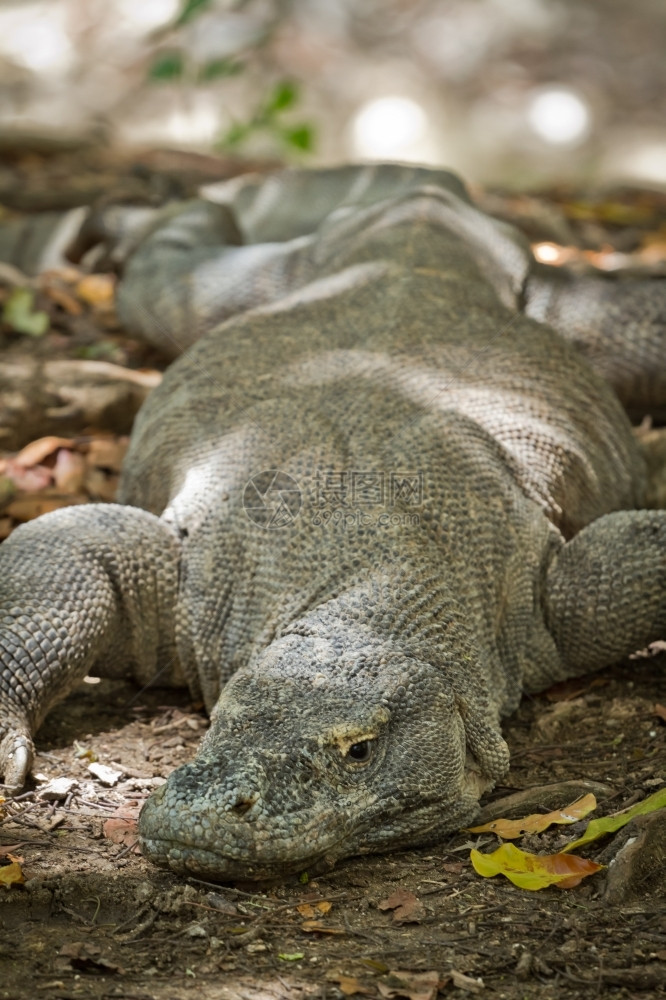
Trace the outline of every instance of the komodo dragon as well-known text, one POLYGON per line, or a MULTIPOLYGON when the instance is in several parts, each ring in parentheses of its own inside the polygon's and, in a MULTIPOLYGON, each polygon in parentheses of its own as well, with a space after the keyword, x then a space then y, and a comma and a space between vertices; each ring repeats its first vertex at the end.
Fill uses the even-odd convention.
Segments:
POLYGON ((105 226, 126 258, 119 289, 119 311, 126 326, 179 357, 138 416, 122 478, 119 505, 94 504, 57 511, 19 528, 0 549, 0 769, 10 790, 22 787, 33 758, 32 736, 48 711, 89 673, 185 685, 206 703, 212 722, 194 760, 176 770, 146 802, 139 822, 142 851, 158 865, 215 879, 260 879, 324 867, 345 856, 431 842, 473 819, 482 793, 505 774, 510 760, 499 719, 515 709, 522 694, 607 665, 666 635, 666 510, 643 510, 646 474, 624 410, 666 406, 666 290, 662 281, 577 279, 536 266, 521 235, 475 209, 459 179, 447 172, 388 165, 290 172, 228 183, 214 204, 203 200, 160 211, 107 209, 105 226))

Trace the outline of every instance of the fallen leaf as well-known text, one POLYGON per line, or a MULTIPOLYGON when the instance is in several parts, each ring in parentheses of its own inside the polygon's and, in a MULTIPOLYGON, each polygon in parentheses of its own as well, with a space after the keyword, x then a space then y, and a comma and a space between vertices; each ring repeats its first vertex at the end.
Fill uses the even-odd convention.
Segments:
POLYGON ((41 464, 43 461, 61 448, 72 448, 74 443, 72 439, 50 435, 36 439, 25 446, 16 454, 14 461, 16 464, 25 468, 41 464))
POLYGON ((86 469, 86 460, 81 454, 62 448, 57 453, 53 474, 55 487, 65 493, 77 493, 83 488, 86 469))
POLYGON ((388 974, 386 981, 378 981, 377 985, 380 995, 388 1000, 395 998, 405 997, 409 1000, 432 1000, 436 997, 440 982, 440 977, 437 971, 415 972, 399 970, 391 970, 388 974))
POLYGON ((425 908, 416 895, 405 889, 399 889, 388 898, 378 903, 378 908, 383 911, 393 910, 393 919, 397 924, 408 923, 419 923, 425 915, 425 908))
POLYGON ((40 491, 51 485, 53 478, 52 471, 41 465, 26 467, 19 465, 15 459, 8 459, 5 463, 5 475, 2 481, 3 486, 2 491, 3 506, 14 499, 18 492, 25 493, 32 493, 40 491), (6 481, 11 487, 5 485, 6 481))
POLYGON ((442 870, 448 873, 453 874, 461 874, 464 869, 464 865, 461 861, 459 862, 446 862, 441 865, 442 870))
POLYGON ((278 953, 278 958, 284 961, 290 961, 288 962, 299 961, 305 957, 303 952, 295 952, 293 953, 278 953))
POLYGON ((522 851, 510 842, 502 845, 490 854, 482 854, 476 850, 472 850, 470 855, 475 871, 484 877, 491 877, 497 874, 503 874, 514 884, 523 889, 534 891, 553 885, 563 888, 570 888, 578 884, 583 878, 596 872, 605 866, 592 861, 568 854, 560 853, 552 855, 537 855, 522 851))
POLYGON ((0 884, 8 888, 11 884, 17 884, 25 882, 25 878, 20 865, 18 862, 13 862, 8 865, 0 867, 0 884))
POLYGON ((478 992, 484 988, 484 984, 482 980, 473 978, 455 970, 451 970, 451 979, 453 986, 470 992, 478 992))
POLYGON ((571 842, 564 847, 562 851, 567 852, 592 842, 607 834, 612 833, 620 829, 637 816, 647 814, 666 807, 666 786, 628 809, 612 815, 592 820, 581 837, 571 842))
POLYGON ((88 447, 87 459, 90 465, 108 470, 112 472, 120 472, 124 458, 128 448, 129 436, 119 437, 101 437, 91 440, 88 447))
POLYGON ((389 969, 385 962, 379 960, 366 958, 362 958, 360 961, 366 966, 371 969, 373 973, 382 975, 388 973, 389 969))
POLYGON ((102 828, 104 836, 111 842, 132 848, 134 854, 140 853, 138 845, 138 818, 141 807, 141 802, 135 801, 129 801, 121 805, 116 810, 104 823, 102 828))
POLYGON ((110 274, 91 274, 83 277, 76 285, 75 292, 79 299, 99 310, 109 310, 113 304, 115 284, 115 277, 110 274))
POLYGON ((485 832, 493 832, 504 839, 514 839, 526 833, 541 833, 553 824, 570 824, 579 820, 595 809, 597 805, 595 796, 589 793, 563 809, 554 811, 544 814, 532 814, 522 818, 513 820, 501 818, 473 828, 468 828, 468 832, 478 833, 485 832))
POLYGON ((140 854, 140 849, 138 843, 138 823, 137 819, 132 819, 110 818, 103 823, 103 831, 105 838, 114 843, 122 845, 131 848, 133 853, 140 854))
POLYGON ((7 857, 11 860, 19 860, 13 857, 13 853, 17 850, 22 846, 24 842, 20 842, 13 845, 4 845, 0 846, 0 857, 7 857))
POLYGON ((341 935, 345 933, 343 929, 329 927, 325 925, 320 921, 314 920, 306 920, 301 924, 302 930, 309 932, 315 932, 336 935, 341 935))
POLYGON ((52 283, 47 281, 42 283, 42 288, 45 293, 53 302, 61 307, 64 311, 70 315, 77 316, 82 314, 83 308, 80 303, 73 297, 69 291, 58 284, 52 283))
POLYGON ((654 714, 658 717, 665 721, 666 721, 666 706, 657 703, 654 707, 654 714))
POLYGON ((332 903, 327 901, 321 901, 314 904, 307 903, 299 904, 297 907, 297 911, 303 916, 307 918, 314 918, 318 915, 324 915, 330 911, 332 907, 332 903))
POLYGON ((86 759, 93 762, 97 761, 97 756, 95 751, 91 748, 84 747, 75 740, 74 745, 75 752, 74 755, 76 759, 86 759))
POLYGON ((336 982, 341 992, 347 996, 352 996, 357 994, 374 995, 374 991, 363 986, 356 977, 341 975, 336 975, 331 977, 331 981, 336 982))
POLYGON ((36 337, 44 336, 50 324, 48 313, 40 310, 35 310, 34 305, 35 294, 32 289, 24 287, 18 287, 13 289, 4 304, 2 316, 3 321, 14 331, 36 337))
POLYGON ((72 967, 80 971, 104 973, 124 973, 124 969, 115 963, 109 961, 101 956, 101 948, 89 942, 71 942, 62 946, 59 953, 61 957, 68 958, 72 967))

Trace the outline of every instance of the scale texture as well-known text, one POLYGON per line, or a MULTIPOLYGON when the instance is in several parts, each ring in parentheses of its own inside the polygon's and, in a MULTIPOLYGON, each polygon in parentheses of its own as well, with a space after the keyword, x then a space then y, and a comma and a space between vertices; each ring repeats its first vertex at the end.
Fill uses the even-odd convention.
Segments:
POLYGON ((448 172, 384 165, 241 178, 218 189, 215 202, 201 200, 160 210, 107 209, 104 232, 123 261, 118 308, 125 325, 177 359, 139 413, 124 470, 119 504, 69 508, 19 528, 0 549, 0 769, 12 790, 21 787, 32 762, 32 736, 48 710, 90 672, 187 685, 211 712, 211 725, 196 756, 149 798, 139 819, 143 851, 158 864, 214 879, 261 879, 325 867, 348 855, 431 842, 473 820, 481 794, 506 773, 509 757, 499 724, 526 692, 611 664, 666 634, 666 511, 645 509, 646 469, 625 410, 666 408, 666 287, 663 281, 580 278, 536 266, 521 235, 473 207, 461 182, 448 172))

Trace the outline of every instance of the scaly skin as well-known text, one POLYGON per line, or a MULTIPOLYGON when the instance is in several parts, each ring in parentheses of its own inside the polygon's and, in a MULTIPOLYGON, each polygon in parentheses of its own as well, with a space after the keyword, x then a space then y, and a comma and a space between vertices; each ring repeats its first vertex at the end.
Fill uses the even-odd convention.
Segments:
POLYGON ((279 175, 267 181, 243 180, 224 187, 221 206, 198 202, 152 214, 118 209, 101 226, 126 255, 118 303, 126 325, 175 354, 188 348, 144 406, 135 427, 121 485, 122 508, 92 506, 44 518, 20 530, 0 551, 2 627, 8 631, 0 678, 0 766, 16 788, 27 774, 32 733, 47 708, 90 668, 183 678, 211 711, 211 726, 193 762, 177 770, 147 802, 139 819, 143 852, 158 864, 210 878, 273 878, 305 868, 313 872, 351 854, 431 842, 473 818, 480 795, 505 773, 509 759, 499 720, 515 708, 522 694, 612 662, 666 634, 666 511, 639 511, 646 493, 643 462, 618 399, 625 364, 631 367, 631 398, 666 404, 666 378, 653 359, 666 357, 663 282, 645 283, 649 309, 641 326, 632 290, 630 336, 621 340, 621 296, 612 299, 605 369, 611 369, 615 392, 570 343, 604 338, 594 321, 604 294, 586 296, 534 267, 521 236, 474 209, 458 180, 446 173, 386 166, 279 175), (538 320, 544 314, 577 318, 559 334, 538 320), (55 657, 45 642, 51 631, 63 640, 55 657), (30 631, 30 685, 22 680, 30 631), (67 621, 58 598, 67 582, 67 621), (124 524, 109 530, 108 510, 124 524))

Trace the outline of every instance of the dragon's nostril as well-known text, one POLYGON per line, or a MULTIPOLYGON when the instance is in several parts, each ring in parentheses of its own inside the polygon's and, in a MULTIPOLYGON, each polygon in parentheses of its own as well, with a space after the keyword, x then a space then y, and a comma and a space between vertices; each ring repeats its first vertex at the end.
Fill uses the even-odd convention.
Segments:
POLYGON ((230 811, 239 816, 245 815, 251 808, 256 800, 256 798, 241 798, 232 806, 230 811))

